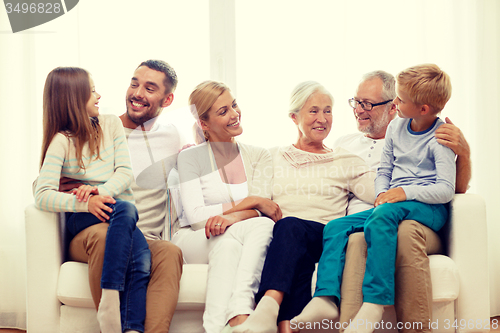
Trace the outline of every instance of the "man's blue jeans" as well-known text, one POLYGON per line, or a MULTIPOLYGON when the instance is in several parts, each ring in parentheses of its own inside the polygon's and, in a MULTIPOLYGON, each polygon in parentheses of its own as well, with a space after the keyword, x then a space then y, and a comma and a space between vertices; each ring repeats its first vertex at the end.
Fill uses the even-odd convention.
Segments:
POLYGON ((315 296, 333 296, 340 300, 340 289, 345 261, 345 255, 349 234, 364 231, 367 244, 367 259, 365 275, 363 283, 363 301, 383 305, 394 305, 394 281, 398 226, 401 221, 406 219, 418 221, 435 231, 439 230, 446 222, 448 218, 448 204, 427 204, 416 201, 404 201, 395 203, 386 203, 369 210, 330 221, 324 229, 323 236, 323 251, 319 263, 315 296))
MULTIPOLYGON (((148 245, 142 233, 136 226, 138 218, 137 210, 132 203, 119 200, 114 204, 107 204, 113 209, 113 213, 108 213, 109 218, 109 225, 107 234, 101 282, 101 288, 106 289, 120 290, 120 305, 122 326, 123 330, 128 329, 144 331, 144 323, 146 311, 146 293, 150 275, 151 257, 148 245)), ((88 227, 102 222, 91 213, 68 213, 66 221, 67 228, 72 237, 88 227)))

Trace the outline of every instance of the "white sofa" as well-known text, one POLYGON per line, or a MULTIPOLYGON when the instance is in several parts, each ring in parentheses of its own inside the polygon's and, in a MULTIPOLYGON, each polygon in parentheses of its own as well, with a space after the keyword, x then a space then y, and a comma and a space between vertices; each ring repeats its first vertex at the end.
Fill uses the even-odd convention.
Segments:
MULTIPOLYGON (((433 332, 484 332, 489 330, 489 296, 486 217, 484 200, 480 196, 472 194, 456 195, 452 203, 451 224, 446 232, 448 240, 447 251, 448 257, 440 255, 430 256, 432 282, 433 286, 433 332)), ((83 332, 98 333, 99 331, 89 287, 86 263, 65 262, 63 221, 60 214, 39 211, 32 204, 25 209, 27 256, 27 321, 28 333, 83 332)), ((184 265, 178 304, 170 330, 171 333, 202 333, 202 316, 204 305, 207 270, 207 265, 188 265, 184 265)), ((393 307, 384 312, 384 322, 390 321, 394 332, 396 325, 393 307)), ((321 332, 332 332, 337 330, 325 329, 321 332)))

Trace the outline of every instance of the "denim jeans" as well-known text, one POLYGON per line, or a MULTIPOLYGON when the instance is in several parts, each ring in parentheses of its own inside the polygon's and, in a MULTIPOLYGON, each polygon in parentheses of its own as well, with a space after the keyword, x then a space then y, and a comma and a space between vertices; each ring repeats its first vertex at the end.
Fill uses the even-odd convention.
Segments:
POLYGON ((448 218, 448 208, 446 204, 427 204, 416 201, 404 201, 395 203, 386 203, 369 210, 330 221, 324 229, 323 243, 324 249, 319 263, 315 296, 333 296, 340 300, 340 288, 342 281, 342 275, 345 263, 345 253, 349 235, 356 232, 364 231, 367 245, 367 254, 366 269, 363 282, 363 301, 383 305, 394 305, 395 283, 394 282, 398 227, 400 222, 406 219, 415 220, 435 231, 439 230, 446 222, 448 218))
MULTIPOLYGON (((122 329, 130 329, 144 331, 144 324, 146 309, 146 293, 150 275, 151 259, 148 245, 142 233, 136 226, 138 214, 134 205, 126 201, 116 200, 116 204, 108 204, 113 210, 109 215, 109 225, 107 234, 101 282, 101 288, 106 289, 120 290, 120 305, 122 329)), ((69 213, 66 220, 68 230, 72 237, 88 227, 102 222, 91 213, 69 213)))

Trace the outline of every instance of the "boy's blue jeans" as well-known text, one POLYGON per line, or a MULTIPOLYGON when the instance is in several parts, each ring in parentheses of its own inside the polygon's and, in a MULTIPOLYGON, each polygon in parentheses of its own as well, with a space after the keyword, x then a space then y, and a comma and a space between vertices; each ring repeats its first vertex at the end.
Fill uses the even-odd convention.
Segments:
MULTIPOLYGON (((110 218, 108 221, 109 225, 107 234, 101 282, 101 288, 106 289, 120 290, 120 305, 122 326, 123 330, 128 329, 144 331, 144 323, 146 311, 146 293, 150 275, 151 257, 148 245, 142 233, 136 226, 138 214, 134 204, 125 201, 117 200, 115 204, 107 204, 113 209, 113 213, 107 213, 110 218)), ((102 222, 91 213, 68 213, 66 221, 67 228, 72 237, 88 227, 102 222)))
POLYGON ((416 201, 405 201, 395 203, 386 203, 369 210, 330 221, 324 229, 323 238, 323 252, 319 262, 315 296, 335 296, 340 302, 340 289, 345 261, 345 255, 349 234, 364 231, 367 244, 367 258, 365 275, 363 283, 363 301, 383 305, 394 305, 394 281, 398 225, 403 220, 415 220, 437 232, 446 222, 448 218, 448 204, 427 204, 416 201))

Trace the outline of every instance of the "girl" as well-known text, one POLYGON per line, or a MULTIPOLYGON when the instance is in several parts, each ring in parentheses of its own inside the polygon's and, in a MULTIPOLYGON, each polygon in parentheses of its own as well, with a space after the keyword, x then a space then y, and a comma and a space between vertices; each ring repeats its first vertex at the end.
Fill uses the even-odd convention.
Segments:
POLYGON ((150 271, 150 254, 146 240, 136 225, 138 217, 130 187, 133 177, 124 131, 119 119, 111 115, 99 115, 98 103, 101 96, 97 93, 91 76, 85 69, 70 67, 59 67, 50 72, 45 83, 43 99, 43 140, 40 173, 35 191, 35 205, 42 210, 56 212, 68 212, 66 219, 66 226, 72 237, 91 225, 103 222, 109 223, 101 281, 102 295, 99 302, 94 300, 98 311, 97 317, 102 332, 144 332, 146 290, 150 271), (84 184, 69 193, 58 192, 60 177, 72 178, 84 184))

